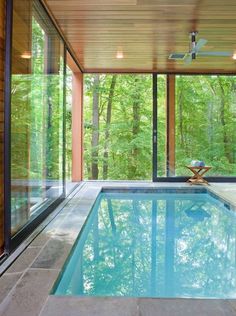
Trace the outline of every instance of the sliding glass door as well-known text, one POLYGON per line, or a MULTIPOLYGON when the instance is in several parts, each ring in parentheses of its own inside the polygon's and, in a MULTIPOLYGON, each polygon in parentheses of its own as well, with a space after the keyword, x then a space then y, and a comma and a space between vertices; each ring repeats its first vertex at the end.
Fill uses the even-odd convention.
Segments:
POLYGON ((23 1, 15 0, 13 4, 12 64, 11 87, 11 132, 10 136, 11 148, 11 196, 10 200, 11 212, 11 232, 12 238, 16 235, 58 199, 63 197, 64 189, 64 147, 63 143, 64 125, 64 86, 65 62, 64 45, 50 20, 38 1, 23 1))

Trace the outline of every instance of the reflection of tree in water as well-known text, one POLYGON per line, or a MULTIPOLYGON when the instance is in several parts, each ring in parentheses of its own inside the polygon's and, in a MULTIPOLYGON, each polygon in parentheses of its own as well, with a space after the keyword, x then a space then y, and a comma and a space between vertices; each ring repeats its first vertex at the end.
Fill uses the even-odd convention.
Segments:
POLYGON ((184 203, 180 204, 176 203, 176 212, 182 215, 177 217, 177 221, 176 225, 179 229, 179 235, 176 241, 176 247, 175 264, 178 287, 176 289, 178 295, 185 295, 189 296, 193 293, 199 296, 210 296, 227 297, 227 294, 234 290, 235 284, 235 276, 231 273, 235 271, 235 230, 232 225, 233 216, 220 211, 218 205, 213 205, 206 201, 204 209, 208 209, 208 212, 212 218, 206 217, 203 222, 186 217, 182 211, 184 203))
POLYGON ((121 200, 116 199, 120 195, 106 194, 101 200, 98 213, 94 215, 93 222, 83 247, 83 252, 78 263, 79 268, 80 284, 75 282, 73 292, 82 295, 151 296, 193 296, 226 297, 235 291, 235 239, 234 216, 224 211, 220 211, 219 205, 201 194, 202 202, 196 204, 188 198, 180 198, 166 200, 166 195, 157 200, 157 195, 153 194, 151 198, 142 200, 129 194, 122 194, 121 200), (189 212, 207 212, 208 216, 204 218, 195 216, 188 216, 189 212))

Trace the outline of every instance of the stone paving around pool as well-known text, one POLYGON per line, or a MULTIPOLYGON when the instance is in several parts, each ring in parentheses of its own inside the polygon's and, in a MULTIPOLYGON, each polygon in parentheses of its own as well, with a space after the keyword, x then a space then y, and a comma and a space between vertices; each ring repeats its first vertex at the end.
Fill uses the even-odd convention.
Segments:
MULTIPOLYGON (((76 189, 71 196, 67 199, 46 219, 44 224, 45 228, 35 237, 36 231, 25 242, 25 249, 2 275, 0 279, 0 315, 9 316, 57 316, 74 315, 83 316, 88 315, 105 316, 109 315, 132 316, 173 315, 177 316, 214 315, 236 315, 236 300, 181 299, 135 298, 109 297, 105 298, 93 297, 80 298, 76 297, 61 297, 50 295, 51 290, 74 243, 102 187, 137 188, 160 188, 164 187, 185 188, 190 186, 184 183, 162 183, 140 182, 107 182, 85 182, 76 189)), ((207 188, 236 207, 236 184, 219 184, 212 184, 207 188)), ((14 257, 14 253, 3 265, 2 270, 14 257)))

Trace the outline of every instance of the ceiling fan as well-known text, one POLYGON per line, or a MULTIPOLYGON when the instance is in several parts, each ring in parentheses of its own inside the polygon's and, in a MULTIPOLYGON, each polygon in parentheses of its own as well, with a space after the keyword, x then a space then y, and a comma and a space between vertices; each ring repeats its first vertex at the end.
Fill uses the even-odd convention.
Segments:
POLYGON ((190 33, 191 42, 190 43, 190 51, 186 53, 173 53, 169 55, 169 59, 176 60, 184 60, 185 64, 189 64, 199 56, 204 57, 212 56, 213 57, 232 57, 232 53, 226 52, 204 52, 206 51, 201 52, 201 49, 206 45, 207 41, 206 39, 202 39, 196 40, 196 37, 198 33, 199 32, 195 31, 190 33))

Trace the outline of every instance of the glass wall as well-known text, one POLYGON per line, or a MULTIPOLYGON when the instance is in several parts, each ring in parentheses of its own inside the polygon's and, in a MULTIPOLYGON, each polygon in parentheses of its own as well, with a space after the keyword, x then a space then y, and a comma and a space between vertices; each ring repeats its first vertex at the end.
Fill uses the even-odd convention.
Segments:
POLYGON ((11 95, 11 229, 12 235, 16 234, 19 230, 56 200, 63 195, 63 123, 64 59, 64 46, 56 30, 45 13, 38 1, 26 1, 14 0, 13 25, 11 95))
POLYGON ((84 76, 85 84, 84 107, 84 179, 145 180, 152 180, 152 75, 118 75, 92 74, 84 76))
POLYGON ((206 176, 221 177, 231 177, 236 176, 236 76, 210 75, 180 75, 172 76, 171 82, 172 86, 168 85, 168 76, 164 75, 157 75, 158 94, 157 99, 157 125, 158 129, 157 136, 157 177, 165 177, 188 176, 192 175, 186 166, 191 164, 191 160, 200 160, 204 161, 206 165, 212 167, 206 176), (172 97, 169 93, 173 93, 172 97))
POLYGON ((176 124, 175 128, 176 134, 175 139, 176 175, 186 175, 186 170, 185 165, 190 163, 191 160, 203 160, 208 165, 213 167, 208 173, 208 175, 219 176, 236 176, 236 76, 207 76, 176 76, 176 101, 175 116, 176 124))

